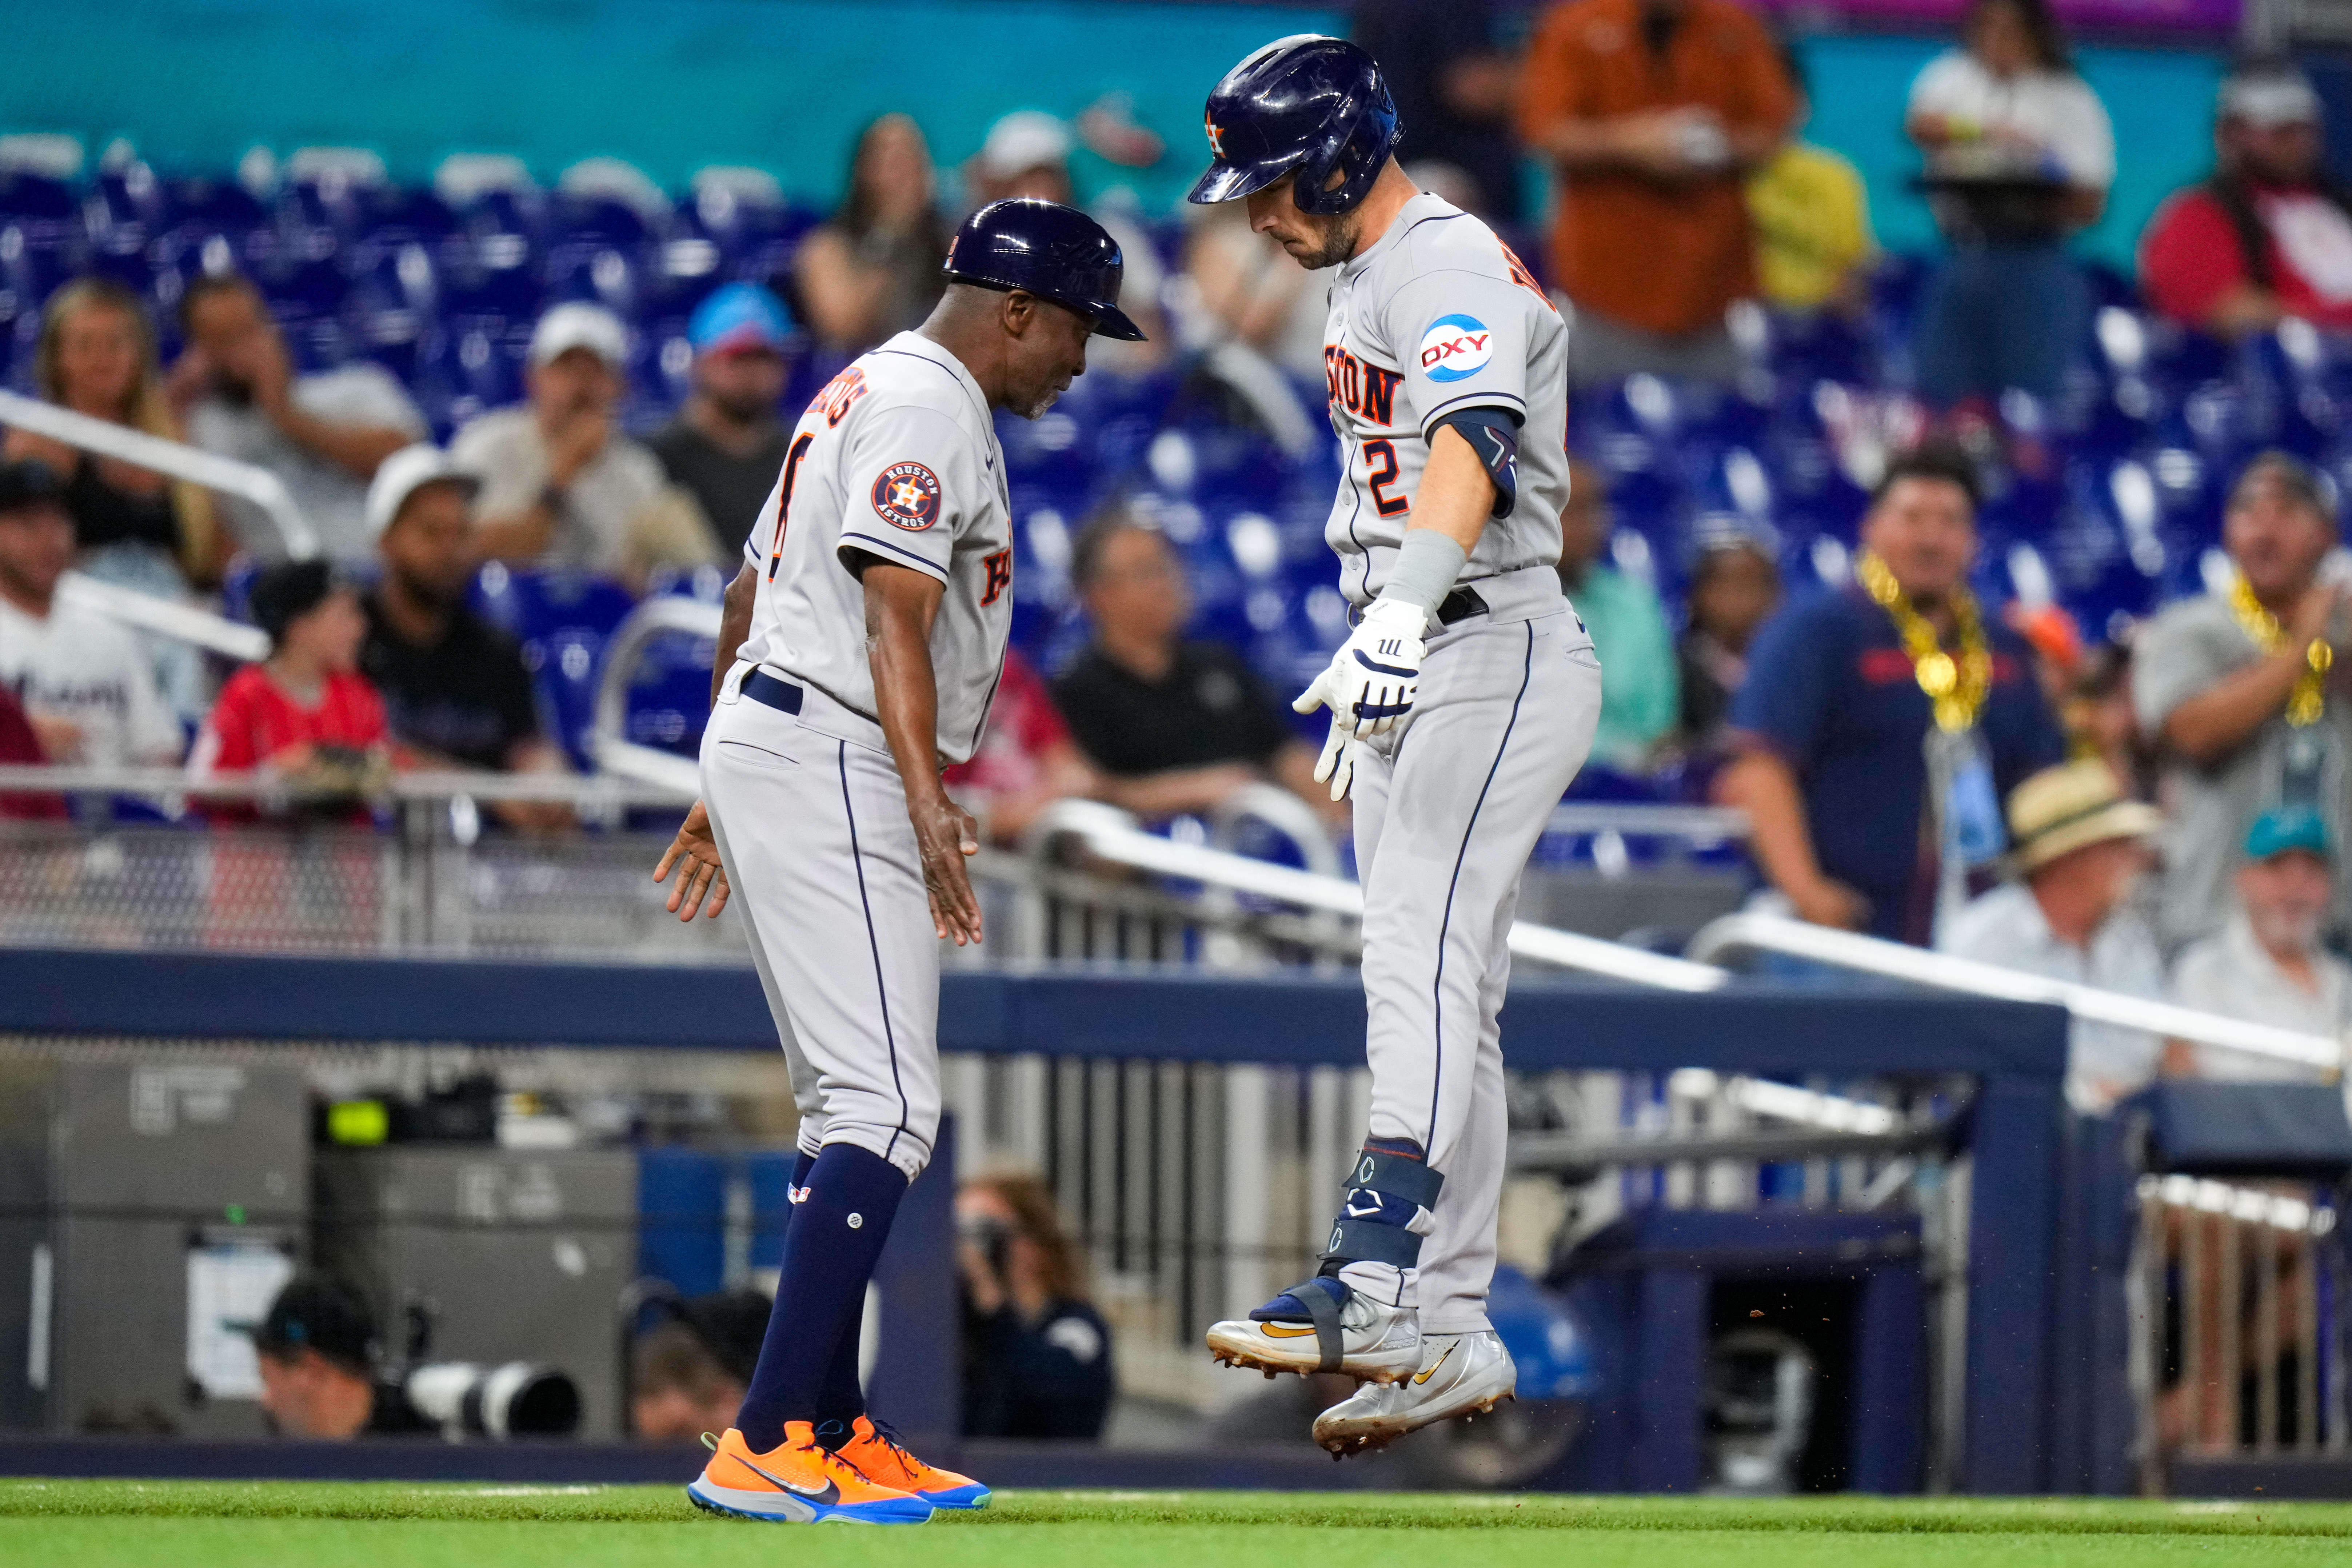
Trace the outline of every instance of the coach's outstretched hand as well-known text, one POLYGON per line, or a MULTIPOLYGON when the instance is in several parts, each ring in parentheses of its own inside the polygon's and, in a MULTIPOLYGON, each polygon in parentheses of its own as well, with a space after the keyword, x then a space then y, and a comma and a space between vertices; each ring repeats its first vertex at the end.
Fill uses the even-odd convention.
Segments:
POLYGON ((980 943, 982 939, 982 916, 963 862, 979 850, 979 831, 975 816, 936 790, 929 800, 909 800, 909 814, 917 836, 925 882, 937 933, 941 940, 951 939, 960 946, 980 943))
POLYGON ((716 918, 729 900, 730 886, 716 844, 704 802, 698 800, 683 821, 671 846, 665 852, 652 876, 656 884, 667 880, 674 866, 681 866, 680 876, 667 900, 667 908, 683 921, 690 922, 708 900, 707 918, 716 918))

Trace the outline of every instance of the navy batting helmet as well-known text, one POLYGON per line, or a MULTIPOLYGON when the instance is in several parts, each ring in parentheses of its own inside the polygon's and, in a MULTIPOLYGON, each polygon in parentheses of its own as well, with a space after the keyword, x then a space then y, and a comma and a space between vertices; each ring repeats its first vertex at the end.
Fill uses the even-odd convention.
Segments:
POLYGON ((1116 307, 1124 275, 1120 247, 1096 221, 1076 209, 1037 198, 1013 198, 986 205, 963 221, 951 245, 944 270, 952 280, 1003 290, 1021 289, 1059 304, 1092 321, 1094 333, 1119 340, 1140 341, 1146 335, 1116 307))
POLYGON ((1362 203, 1402 134, 1394 104, 1373 57, 1352 41, 1300 34, 1268 44, 1229 71, 1207 100, 1205 121, 1214 161, 1189 195, 1192 203, 1213 204, 1244 196, 1297 172, 1293 198, 1301 211, 1318 214, 1344 213, 1362 203), (1342 177, 1335 187, 1329 184, 1335 171, 1342 177))

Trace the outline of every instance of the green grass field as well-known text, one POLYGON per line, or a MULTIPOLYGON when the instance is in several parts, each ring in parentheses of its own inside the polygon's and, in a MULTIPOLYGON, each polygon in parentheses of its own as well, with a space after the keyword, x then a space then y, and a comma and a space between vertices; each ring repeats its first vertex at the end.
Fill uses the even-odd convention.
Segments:
POLYGON ((675 1488, 0 1480, 0 1563, 36 1568, 135 1563, 141 1568, 328 1568, 389 1563, 477 1568, 714 1568, 882 1564, 988 1568, 1298 1568, 1301 1563, 1470 1563, 1481 1568, 1664 1568, 1729 1563, 1736 1568, 2040 1568, 2295 1566, 2352 1561, 2352 1505, 1832 1499, 1771 1501, 1434 1495, 1036 1492, 1002 1494, 983 1515, 942 1515, 928 1527, 886 1530, 774 1527, 701 1516, 675 1488))

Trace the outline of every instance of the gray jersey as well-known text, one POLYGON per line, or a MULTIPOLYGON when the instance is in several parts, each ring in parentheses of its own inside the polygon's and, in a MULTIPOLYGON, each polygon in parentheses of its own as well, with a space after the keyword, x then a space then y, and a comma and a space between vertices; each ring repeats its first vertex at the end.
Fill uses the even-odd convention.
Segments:
POLYGON ((877 717, 866 643, 863 588, 840 560, 847 550, 925 573, 946 585, 929 642, 938 690, 937 745, 943 766, 967 760, 978 742, 1003 667, 1010 625, 1013 549, 1003 460, 986 399, 966 368, 941 346, 910 331, 858 358, 819 394, 795 427, 779 479, 746 542, 745 556, 760 575, 750 630, 739 657, 812 687, 867 718, 877 717))
POLYGON ((1558 563, 1559 515, 1568 497, 1566 325, 1521 263, 1484 222, 1425 192, 1407 203, 1381 241, 1340 268, 1331 292, 1324 350, 1331 418, 1344 446, 1346 471, 1325 536, 1340 559, 1340 588, 1359 607, 1377 597, 1411 516, 1436 422, 1448 414, 1479 406, 1502 409, 1520 418, 1517 501, 1508 515, 1490 521, 1459 580, 1466 584, 1558 563))

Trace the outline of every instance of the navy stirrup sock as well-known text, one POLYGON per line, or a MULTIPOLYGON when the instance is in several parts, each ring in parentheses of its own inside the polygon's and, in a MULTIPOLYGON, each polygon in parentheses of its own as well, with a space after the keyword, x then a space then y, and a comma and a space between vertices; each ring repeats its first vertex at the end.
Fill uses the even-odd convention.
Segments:
POLYGON ((786 1228, 778 1292, 759 1359, 739 1417, 738 1428, 755 1453, 776 1447, 787 1420, 846 1419, 862 1410, 862 1396, 848 1415, 827 1407, 826 1394, 839 1398, 840 1378, 856 1390, 857 1334, 866 1288, 908 1179, 892 1163, 853 1144, 827 1144, 803 1174, 796 1168, 794 1184, 803 1191, 786 1228), (835 1364, 845 1350, 845 1372, 835 1364))

